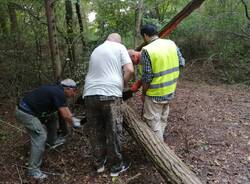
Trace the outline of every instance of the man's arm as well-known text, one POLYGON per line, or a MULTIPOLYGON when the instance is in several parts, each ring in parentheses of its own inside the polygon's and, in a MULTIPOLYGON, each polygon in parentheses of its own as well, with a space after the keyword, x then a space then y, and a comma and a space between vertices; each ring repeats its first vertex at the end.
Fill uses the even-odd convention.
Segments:
POLYGON ((145 50, 143 50, 141 54, 142 73, 142 85, 143 89, 142 90, 142 94, 145 96, 150 84, 153 78, 153 76, 151 64, 150 58, 148 52, 145 50))
POLYGON ((71 127, 73 123, 72 118, 72 114, 68 107, 60 107, 58 110, 61 116, 67 123, 69 127, 71 127))
POLYGON ((142 83, 142 92, 143 96, 145 96, 147 91, 149 87, 149 83, 142 83))
POLYGON ((134 68, 132 63, 128 63, 128 64, 123 65, 123 74, 124 84, 124 88, 127 88, 128 86, 128 81, 133 77, 134 73, 134 68))
POLYGON ((179 61, 179 65, 183 67, 185 66, 185 59, 183 57, 181 52, 179 48, 177 46, 177 53, 179 61))

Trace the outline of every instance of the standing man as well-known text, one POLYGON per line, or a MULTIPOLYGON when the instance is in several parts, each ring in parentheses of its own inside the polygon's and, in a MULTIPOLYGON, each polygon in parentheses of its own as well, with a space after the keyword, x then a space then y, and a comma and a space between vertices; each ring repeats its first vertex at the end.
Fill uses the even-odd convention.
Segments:
POLYGON ((65 79, 58 85, 48 85, 42 86, 32 91, 25 95, 23 99, 20 101, 16 110, 16 117, 19 122, 23 124, 27 131, 31 139, 31 146, 30 157, 29 162, 28 175, 36 179, 41 180, 47 178, 47 175, 43 173, 40 169, 42 162, 42 158, 45 147, 46 140, 52 147, 56 144, 63 144, 65 140, 63 139, 57 139, 57 114, 58 112, 65 122, 66 122, 70 128, 72 124, 72 116, 71 112, 67 106, 66 102, 66 98, 74 97, 76 94, 76 83, 71 79, 65 79), (43 124, 47 127, 47 132, 43 125, 43 124))
POLYGON ((158 33, 155 25, 149 24, 142 26, 141 33, 144 40, 148 44, 142 48, 141 56, 142 72, 142 80, 143 92, 144 108, 143 117, 145 118, 148 125, 156 134, 163 142, 163 137, 166 125, 167 125, 167 119, 169 112, 169 103, 174 97, 178 76, 179 78, 179 66, 185 66, 185 61, 180 52, 178 48, 174 42, 168 39, 162 39, 158 37, 158 33))
POLYGON ((117 33, 112 33, 107 37, 106 41, 95 49, 91 55, 89 65, 89 69, 85 81, 83 96, 85 100, 87 120, 93 131, 90 138, 91 144, 93 146, 94 160, 94 164, 98 173, 104 172, 107 157, 113 160, 110 176, 117 176, 122 172, 128 169, 129 164, 124 161, 121 151, 121 141, 122 125, 123 119, 121 109, 123 87, 127 87, 129 79, 133 76, 134 71, 132 62, 124 45, 121 44, 121 36, 117 33))

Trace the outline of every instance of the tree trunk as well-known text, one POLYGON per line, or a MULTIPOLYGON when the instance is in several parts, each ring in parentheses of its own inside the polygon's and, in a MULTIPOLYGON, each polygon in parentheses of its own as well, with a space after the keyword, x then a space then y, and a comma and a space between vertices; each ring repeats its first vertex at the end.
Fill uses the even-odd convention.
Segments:
MULTIPOLYGON (((34 31, 35 38, 36 52, 36 59, 38 62, 37 70, 40 71, 42 71, 42 50, 41 41, 38 35, 37 36, 37 32, 34 31)), ((39 81, 39 85, 43 84, 42 83, 42 79, 41 72, 37 72, 38 77, 39 81)))
POLYGON ((156 168, 161 175, 165 180, 167 182, 174 184, 203 184, 190 169, 184 164, 166 144, 158 138, 146 124, 140 120, 136 118, 136 115, 132 109, 128 105, 124 103, 123 107, 124 119, 125 127, 133 138, 136 140, 139 145, 141 145, 147 154, 153 162, 156 168))
POLYGON ((143 11, 143 0, 139 0, 136 5, 135 16, 135 27, 134 42, 134 49, 138 44, 139 39, 140 41, 140 30, 142 17, 143 11))
POLYGON ((8 5, 8 9, 10 20, 10 29, 11 35, 10 33, 11 39, 11 40, 13 43, 13 49, 12 47, 13 52, 12 57, 13 57, 14 65, 13 70, 16 72, 11 72, 10 70, 10 73, 14 73, 13 78, 15 89, 14 95, 17 96, 18 96, 19 92, 18 82, 20 81, 18 70, 18 62, 19 64, 22 58, 22 52, 20 52, 21 48, 21 44, 20 33, 17 20, 16 10, 14 5, 10 2, 8 2, 7 7, 8 5))
POLYGON ((16 14, 16 10, 12 3, 8 3, 8 8, 10 19, 11 29, 11 33, 13 40, 15 49, 18 51, 20 50, 20 44, 21 46, 20 39, 20 33, 18 27, 17 19, 16 14))
POLYGON ((78 1, 75 3, 76 12, 78 20, 79 26, 81 37, 82 44, 83 50, 85 50, 86 44, 84 39, 83 30, 83 25, 81 11, 80 4, 80 0, 76 0, 78 1))
POLYGON ((181 11, 173 18, 171 20, 167 25, 163 27, 159 34, 160 37, 162 38, 168 36, 177 26, 183 19, 190 15, 193 11, 201 6, 201 4, 206 0, 193 0, 187 4, 183 9, 182 11, 181 11))
POLYGON ((66 19, 67 31, 67 36, 66 40, 68 47, 68 57, 70 60, 69 62, 71 74, 73 74, 73 67, 75 63, 75 50, 73 40, 73 32, 74 34, 73 27, 73 15, 72 4, 71 0, 65 0, 66 19))
POLYGON ((6 10, 4 5, 0 5, 0 16, 1 14, 0 19, 0 30, 1 36, 5 38, 6 36, 7 38, 8 32, 7 23, 7 19, 6 10))
POLYGON ((61 64, 59 53, 58 43, 56 33, 55 18, 53 8, 53 3, 52 5, 53 0, 45 0, 45 6, 47 19, 48 29, 49 44, 51 55, 52 62, 54 73, 54 77, 56 81, 59 81, 61 78, 62 67, 61 64))

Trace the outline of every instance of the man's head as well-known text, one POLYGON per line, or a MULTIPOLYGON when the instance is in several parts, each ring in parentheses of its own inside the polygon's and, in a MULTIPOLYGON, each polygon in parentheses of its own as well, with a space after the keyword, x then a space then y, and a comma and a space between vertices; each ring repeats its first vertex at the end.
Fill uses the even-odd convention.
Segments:
POLYGON ((151 24, 145 24, 147 25, 143 25, 141 28, 141 35, 143 38, 145 42, 149 42, 153 37, 157 37, 158 36, 157 27, 155 25, 151 24))
POLYGON ((66 97, 74 97, 76 94, 77 90, 77 86, 75 81, 71 79, 66 79, 64 80, 63 80, 59 83, 63 86, 64 90, 64 93, 66 97))
POLYGON ((113 33, 109 34, 109 36, 107 38, 108 41, 114 42, 121 43, 121 36, 117 33, 113 33))
POLYGON ((140 61, 141 53, 138 51, 132 50, 134 49, 130 49, 129 48, 128 53, 134 65, 136 65, 140 63, 140 61))

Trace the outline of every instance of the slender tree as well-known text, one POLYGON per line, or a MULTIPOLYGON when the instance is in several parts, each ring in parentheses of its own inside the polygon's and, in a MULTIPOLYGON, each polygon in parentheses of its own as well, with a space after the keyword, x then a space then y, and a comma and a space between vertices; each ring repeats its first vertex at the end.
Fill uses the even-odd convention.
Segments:
POLYGON ((17 19, 15 6, 10 2, 9 4, 8 2, 8 8, 10 20, 11 28, 11 33, 14 43, 16 49, 20 49, 20 33, 18 29, 18 24, 17 19))
POLYGON ((75 65, 71 65, 75 63, 75 50, 73 40, 74 35, 73 22, 73 15, 72 4, 71 0, 65 0, 66 19, 67 31, 67 37, 66 39, 68 47, 68 58, 70 59, 69 63, 70 65, 70 69, 72 73, 73 70, 73 66, 75 65))
POLYGON ((138 44, 140 39, 140 29, 142 20, 143 10, 143 0, 139 0, 139 2, 138 0, 136 4, 135 17, 135 27, 134 42, 134 46, 135 48, 138 44))
POLYGON ((81 36, 81 39, 83 50, 85 49, 86 45, 85 39, 83 33, 84 28, 83 25, 82 16, 80 4, 80 0, 77 0, 75 4, 75 7, 78 20, 79 28, 81 36))
POLYGON ((45 0, 45 7, 47 19, 48 30, 49 44, 51 55, 52 62, 53 66, 55 80, 58 81, 62 78, 61 77, 62 68, 59 53, 58 43, 57 38, 56 32, 55 19, 53 7, 53 0, 45 0))
POLYGON ((6 9, 6 5, 5 3, 1 3, 0 6, 0 16, 1 14, 0 19, 0 32, 3 37, 6 37, 8 35, 7 20, 7 13, 5 9, 6 9))

